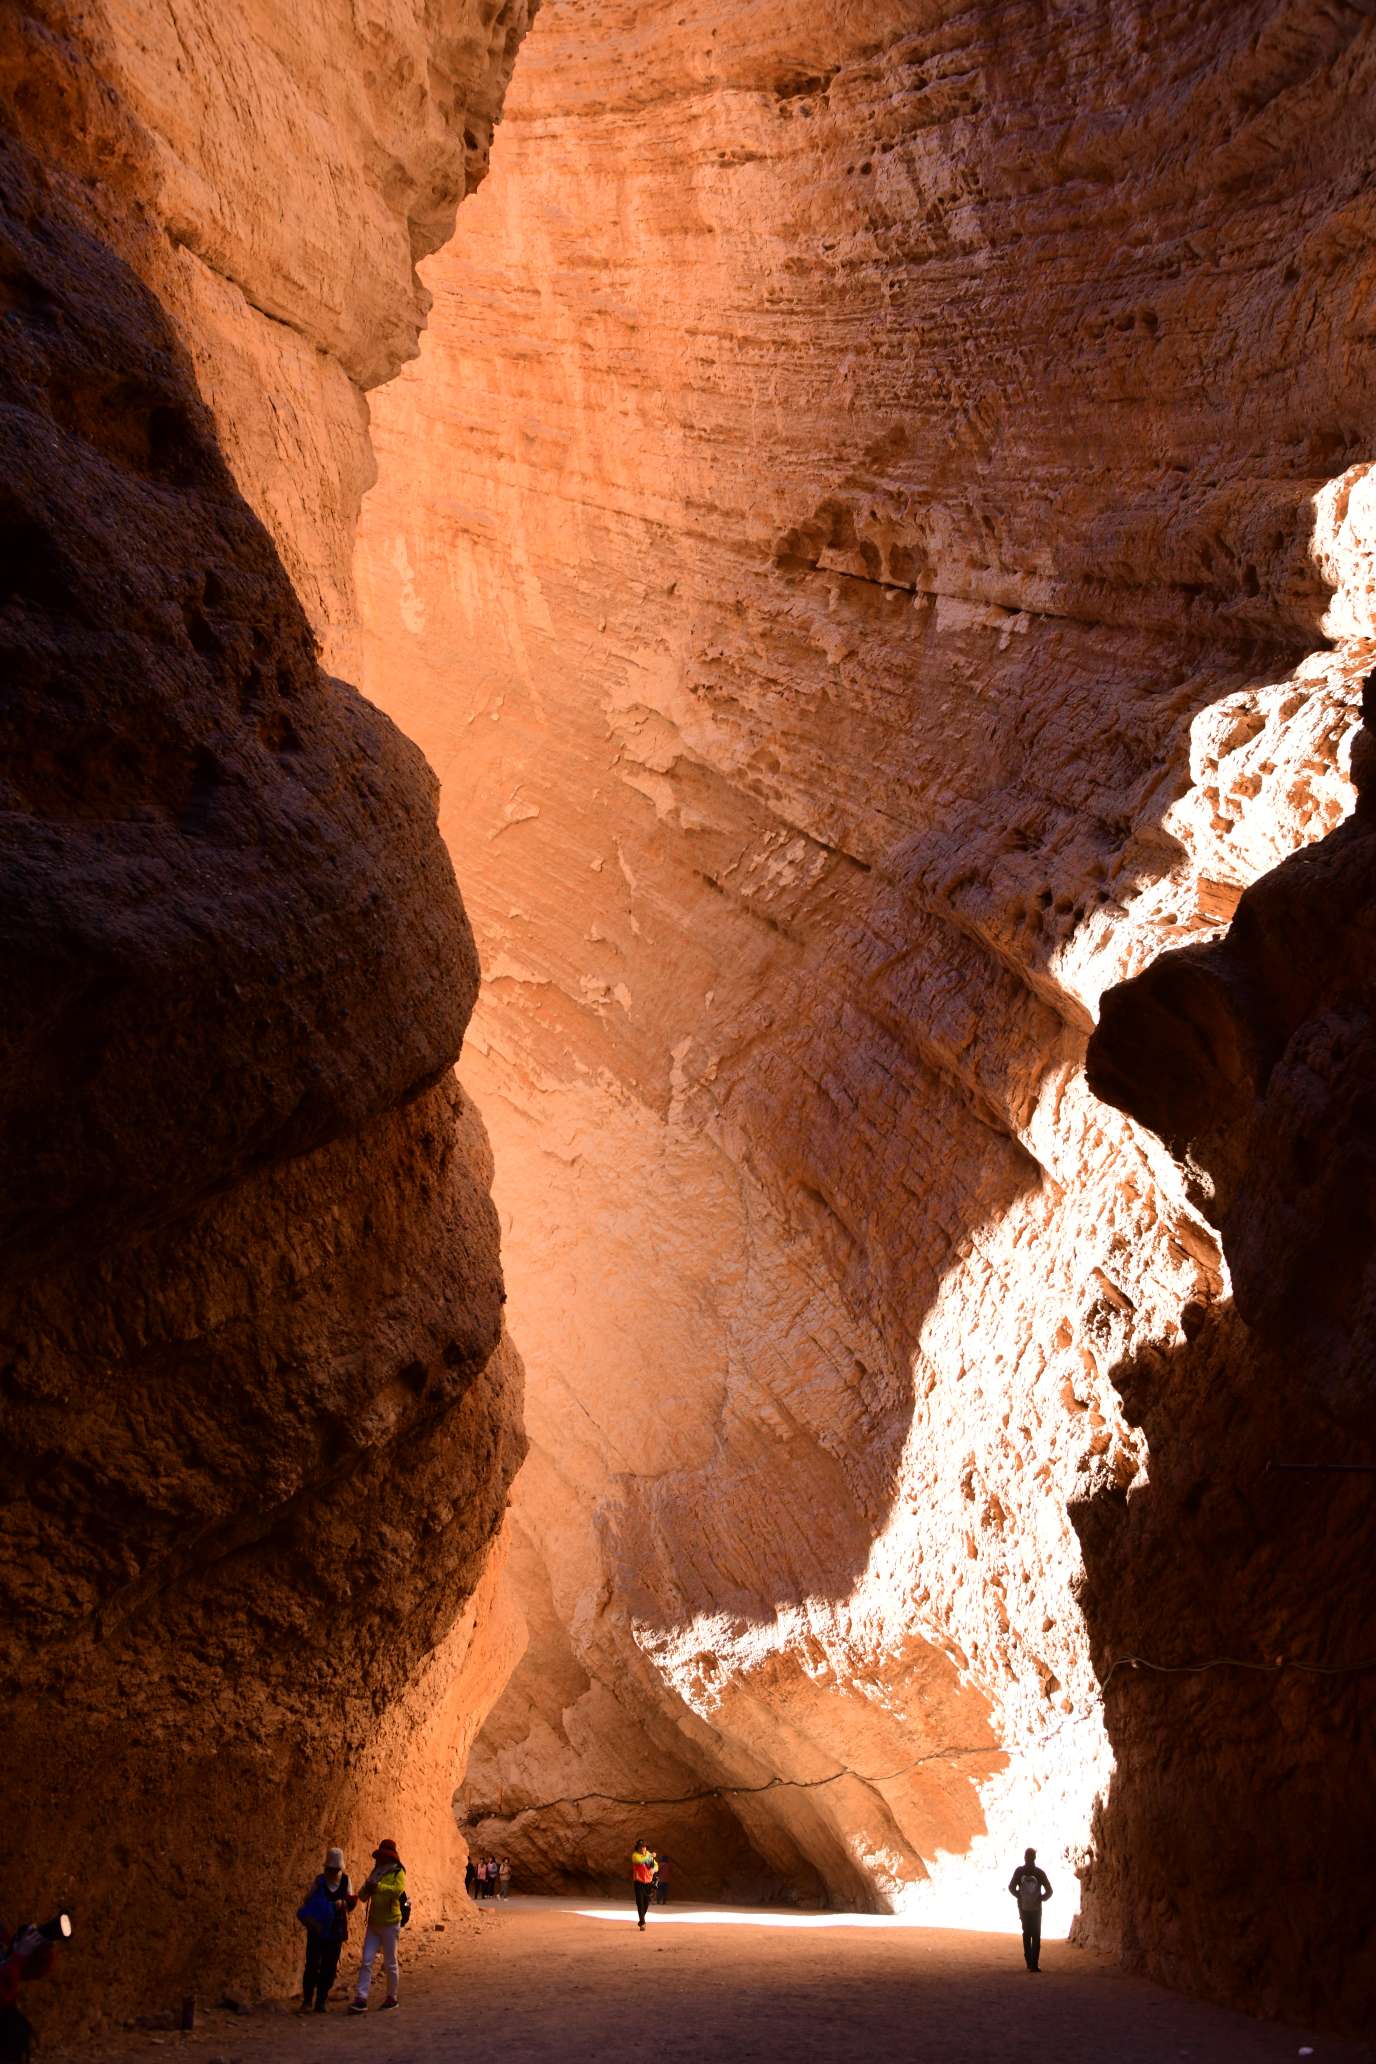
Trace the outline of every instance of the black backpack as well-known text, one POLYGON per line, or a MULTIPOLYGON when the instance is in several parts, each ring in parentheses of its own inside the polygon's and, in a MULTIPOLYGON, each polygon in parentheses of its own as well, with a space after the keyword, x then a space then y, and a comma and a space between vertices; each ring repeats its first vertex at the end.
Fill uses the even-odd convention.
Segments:
POLYGON ((399 1905, 400 1927, 405 1928, 409 1923, 412 1911, 411 1902, 407 1893, 403 1891, 399 1896, 399 1905))

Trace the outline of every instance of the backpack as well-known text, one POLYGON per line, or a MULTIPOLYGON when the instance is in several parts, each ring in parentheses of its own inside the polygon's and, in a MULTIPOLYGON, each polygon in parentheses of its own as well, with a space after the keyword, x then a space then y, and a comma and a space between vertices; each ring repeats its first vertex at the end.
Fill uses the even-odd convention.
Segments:
POLYGON ((405 1928, 409 1923, 412 1911, 411 1902, 407 1893, 403 1891, 399 1896, 399 1909, 400 1927, 405 1928))
POLYGON ((296 1919, 310 1931, 317 1931, 323 1936, 328 1936, 337 1919, 334 1901, 318 1881, 298 1909, 296 1919))

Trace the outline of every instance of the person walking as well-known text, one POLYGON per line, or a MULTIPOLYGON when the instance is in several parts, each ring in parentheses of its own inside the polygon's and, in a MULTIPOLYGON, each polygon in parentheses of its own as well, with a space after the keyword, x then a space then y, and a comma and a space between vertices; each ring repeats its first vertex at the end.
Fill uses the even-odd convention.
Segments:
POLYGON ((509 1858, 504 1857, 499 1860, 498 1871, 498 1894, 500 1899, 504 1901, 509 1897, 511 1878, 511 1866, 509 1858))
POLYGON ((477 1871, 471 1853, 465 1864, 464 1885, 466 1894, 471 1898, 476 1896, 478 1881, 477 1871))
POLYGON ((335 1846, 327 1852, 322 1872, 317 1875, 298 1914, 305 1927, 307 1936, 301 2012, 325 2013, 348 1930, 348 1915, 358 1903, 345 1868, 343 1852, 335 1846))
POLYGON ((1027 1969, 1035 1974, 1039 1969, 1042 1905, 1053 1896, 1047 1875, 1036 1865, 1036 1849, 1027 1848, 1023 1863, 1015 1868, 1007 1889, 1016 1898, 1021 1922, 1024 1955, 1027 1969))
POLYGON ((394 2009, 398 2003, 398 1937, 404 1914, 409 1913, 405 1872, 394 1841, 385 1838, 373 1853, 373 1869, 359 1890, 359 1898, 369 1904, 363 1947, 363 1953, 350 2014, 366 2013, 375 1959, 381 1953, 387 1980, 387 1993, 382 2009, 394 2009))
POLYGON ((631 1858, 633 1887, 639 1929, 644 1930, 646 1926, 646 1917, 653 1893, 656 1862, 655 1853, 648 1847, 643 1838, 638 1838, 631 1858))
POLYGON ((654 1883, 655 1887, 655 1904, 662 1906, 667 1903, 669 1883, 669 1867, 670 1861, 666 1855, 660 1854, 657 1859, 654 1883))

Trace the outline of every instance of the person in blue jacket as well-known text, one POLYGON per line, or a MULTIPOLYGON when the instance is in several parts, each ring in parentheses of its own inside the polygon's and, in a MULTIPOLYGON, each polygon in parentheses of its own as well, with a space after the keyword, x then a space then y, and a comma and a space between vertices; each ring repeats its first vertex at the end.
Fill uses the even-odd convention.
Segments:
POLYGON ((316 1877, 298 1913, 307 1932, 306 1951, 301 2012, 325 2013, 348 1930, 348 1915, 358 1903, 344 1867, 344 1853, 337 1847, 329 1849, 322 1872, 316 1877))

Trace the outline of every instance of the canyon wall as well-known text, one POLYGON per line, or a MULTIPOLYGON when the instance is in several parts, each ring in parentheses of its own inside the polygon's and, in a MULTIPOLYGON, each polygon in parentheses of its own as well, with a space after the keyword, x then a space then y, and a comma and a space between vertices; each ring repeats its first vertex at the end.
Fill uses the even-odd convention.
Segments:
MULTIPOLYGON (((1181 944, 1217 939, 1246 886, 1344 820, 1360 679, 1370 661, 1372 24, 1355 5, 1106 5, 548 0, 522 56, 489 182, 425 277, 436 303, 420 356, 374 403, 381 480, 366 501, 357 562, 367 688, 431 758, 485 973, 462 1070, 493 1138, 513 1332, 526 1361, 532 1455, 517 1488, 509 1582, 528 1625, 525 1658, 478 1742, 459 1810, 533 1882, 611 1884, 641 1828, 671 1853, 682 1892, 816 1897, 1005 1925, 1010 1854, 1035 1841, 1081 1934, 1194 1988, 1258 2007, 1351 2014, 1365 1945, 1353 1839, 1327 1843, 1309 1882, 1297 1865, 1323 1799, 1362 1794, 1358 1680, 1275 1673, 1274 1656, 1353 1663, 1351 1558, 1371 1541, 1359 1490, 1280 1489, 1261 1464, 1332 1438, 1326 1407, 1298 1407, 1265 1301, 1233 1308, 1211 1191, 1140 1123, 1177 1099, 1178 1080, 1096 1099, 1083 1066, 1101 995, 1181 944), (1192 1664, 1223 1653, 1268 1668, 1166 1679, 1118 1659, 1192 1664)), ((1264 1239, 1284 1242, 1293 1212, 1277 1172, 1264 1239)), ((1371 1434, 1356 1377, 1343 1410, 1371 1434)), ((1359 1322, 1350 1284, 1329 1323, 1359 1322)))
POLYGON ((1230 1934, 1212 1953, 1234 1995, 1284 2006, 1293 1968, 1310 2012, 1365 2029, 1376 1963, 1369 1912, 1351 1893, 1366 1871, 1372 1837, 1360 1773, 1373 1739, 1376 1619, 1371 1600, 1376 1423, 1371 1308, 1376 1272, 1372 910, 1375 906, 1376 675, 1370 675, 1352 760, 1359 795, 1352 818, 1248 889, 1223 941, 1176 949, 1106 996, 1088 1055, 1091 1086, 1167 1139, 1221 1234, 1234 1288, 1230 1307, 1188 1314, 1183 1344, 1148 1350, 1114 1377, 1159 1460, 1145 1495, 1081 1515, 1087 1562, 1100 1575, 1089 1623, 1100 1658, 1129 1643, 1149 1611, 1168 1616, 1197 1654, 1234 1657, 1229 1667, 1178 1678, 1140 1671, 1105 1682, 1119 1771, 1099 1833, 1098 1900, 1164 1975, 1188 1979, 1224 1913, 1230 1934), (1284 1920, 1273 1915, 1275 1886, 1288 1887, 1284 1920))
POLYGON ((33 2003, 55 2025, 289 1984, 300 1952, 293 1911, 327 1842, 344 1841, 356 1870, 386 1832, 413 1864, 421 1920, 444 1910, 463 1854, 448 1802, 468 1739, 514 1660, 491 1552, 521 1449, 518 1366, 505 1341, 489 1146, 451 1071, 477 990, 477 957, 436 823, 436 786, 417 749, 353 689, 321 672, 315 630, 338 649, 356 504, 369 472, 363 392, 412 351, 425 305, 412 262, 440 242, 482 162, 526 7, 407 0, 379 7, 27 2, 0 15, 0 876, 0 1117, 5 1177, 0 1238, 0 1382, 4 1403, 6 1838, 0 1909, 9 1924, 70 1905, 78 1930, 61 1979, 33 2003))

